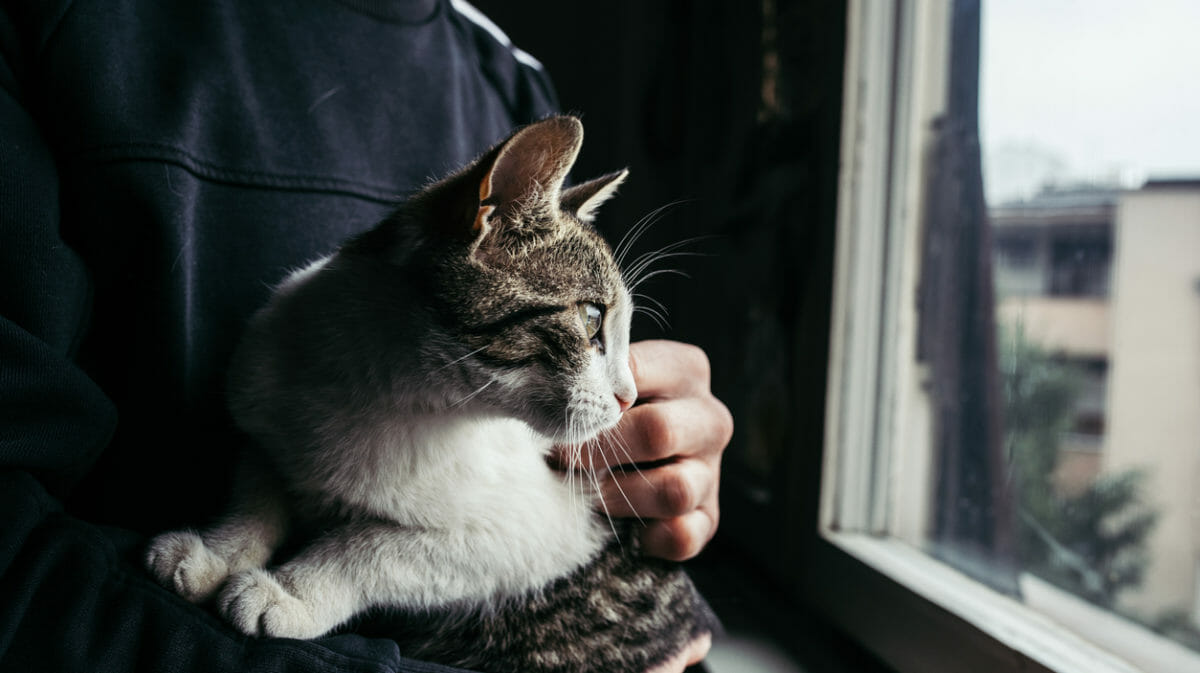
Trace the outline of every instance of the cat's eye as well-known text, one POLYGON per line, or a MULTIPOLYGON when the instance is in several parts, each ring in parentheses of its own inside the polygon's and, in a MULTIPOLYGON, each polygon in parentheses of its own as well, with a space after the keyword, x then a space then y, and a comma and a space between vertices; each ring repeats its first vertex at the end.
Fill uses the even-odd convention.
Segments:
POLYGON ((603 323, 603 311, 598 305, 588 302, 583 302, 578 305, 578 313, 586 335, 589 340, 595 339, 599 333, 603 323))

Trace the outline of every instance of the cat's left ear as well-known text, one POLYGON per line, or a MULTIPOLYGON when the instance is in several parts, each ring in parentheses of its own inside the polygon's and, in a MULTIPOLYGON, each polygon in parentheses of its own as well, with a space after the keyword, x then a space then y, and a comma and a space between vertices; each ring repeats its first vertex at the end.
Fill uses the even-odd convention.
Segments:
POLYGON ((478 240, 485 238, 498 222, 518 220, 522 211, 536 211, 557 207, 563 183, 578 154, 583 138, 582 124, 573 116, 552 117, 523 128, 503 143, 491 161, 479 184, 479 209, 472 228, 478 240))
POLYGON ((562 192, 560 200, 560 207, 562 211, 572 214, 582 222, 590 223, 594 221, 596 211, 602 204, 613 196, 629 174, 628 168, 617 171, 572 187, 562 192))

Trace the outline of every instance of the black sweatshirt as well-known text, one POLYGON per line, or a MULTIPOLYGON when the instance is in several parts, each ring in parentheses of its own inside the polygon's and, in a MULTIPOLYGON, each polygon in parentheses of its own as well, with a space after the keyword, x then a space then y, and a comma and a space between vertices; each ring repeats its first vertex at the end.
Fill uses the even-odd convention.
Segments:
POLYGON ((223 407, 222 373, 246 319, 283 276, 380 220, 402 196, 470 160, 513 128, 554 111, 554 95, 542 70, 471 8, 455 0, 380 1, 112 0, 4 0, 0 25, 0 670, 307 671, 311 670, 430 671, 446 669, 405 660, 392 642, 345 635, 307 642, 244 638, 204 608, 193 606, 153 583, 140 563, 147 536, 171 527, 202 525, 221 510, 239 437, 223 407))

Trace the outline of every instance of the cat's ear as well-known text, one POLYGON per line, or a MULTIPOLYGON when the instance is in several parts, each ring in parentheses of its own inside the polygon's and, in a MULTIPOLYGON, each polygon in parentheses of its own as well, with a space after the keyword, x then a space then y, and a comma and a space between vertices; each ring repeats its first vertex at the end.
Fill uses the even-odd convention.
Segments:
POLYGON ((473 232, 477 240, 483 239, 496 224, 522 212, 534 212, 550 207, 557 207, 564 181, 579 152, 583 136, 582 124, 574 117, 561 116, 549 118, 521 129, 508 139, 495 153, 479 183, 479 208, 473 224, 473 232))
POLYGON ((594 221, 596 210, 606 201, 612 197, 628 175, 628 169, 623 169, 569 188, 561 193, 560 206, 562 211, 574 214, 581 222, 590 223, 594 221))

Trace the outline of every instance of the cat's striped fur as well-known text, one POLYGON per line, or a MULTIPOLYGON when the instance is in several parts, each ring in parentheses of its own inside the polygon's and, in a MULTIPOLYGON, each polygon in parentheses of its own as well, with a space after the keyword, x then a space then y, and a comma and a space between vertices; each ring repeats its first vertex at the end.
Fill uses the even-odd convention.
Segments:
POLYGON ((146 563, 159 580, 193 602, 215 599, 219 610, 238 630, 251 635, 314 638, 368 611, 384 608, 445 617, 413 620, 415 653, 495 671, 589 670, 638 671, 678 653, 695 634, 713 629, 714 621, 681 570, 636 556, 631 546, 612 548, 609 524, 597 518, 595 490, 574 469, 559 474, 546 463, 556 444, 578 448, 614 426, 637 395, 628 363, 630 296, 608 246, 589 224, 595 209, 625 178, 624 170, 565 190, 562 185, 582 142, 582 125, 572 117, 556 117, 526 127, 458 173, 419 192, 379 226, 285 280, 251 322, 230 367, 230 406, 237 424, 255 440, 228 514, 209 530, 166 533, 152 542, 146 563), (276 550, 288 539, 297 552, 279 559, 276 550))

